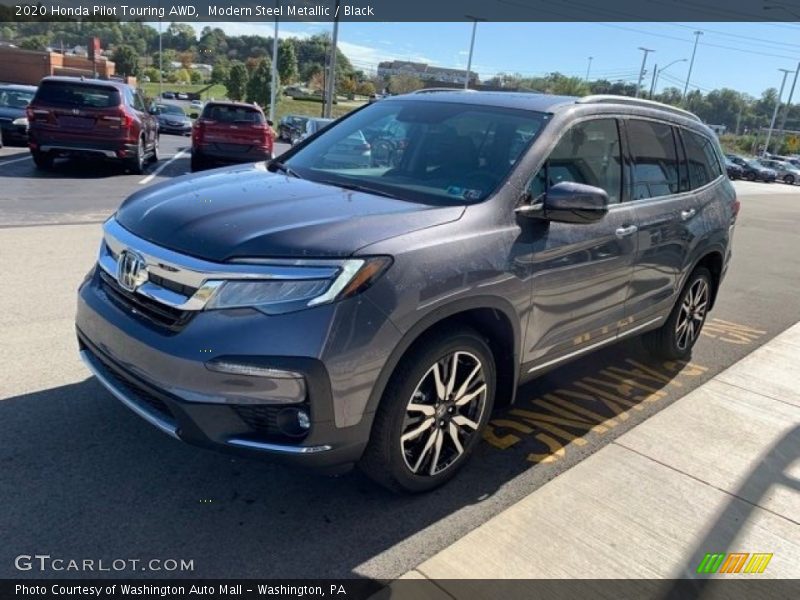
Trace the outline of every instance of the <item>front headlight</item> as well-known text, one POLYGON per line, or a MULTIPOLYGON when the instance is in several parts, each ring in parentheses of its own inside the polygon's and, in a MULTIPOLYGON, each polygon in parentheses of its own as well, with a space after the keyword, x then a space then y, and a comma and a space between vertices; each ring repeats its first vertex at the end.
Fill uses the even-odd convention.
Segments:
POLYGON ((12 121, 13 126, 22 126, 27 127, 29 123, 28 124, 28 119, 24 117, 20 117, 12 121))
MULTIPOLYGON (((325 304, 357 294, 372 284, 386 269, 391 263, 391 259, 383 256, 363 259, 350 259, 333 263, 339 268, 331 278, 317 279, 281 278, 233 280, 225 281, 216 291, 206 306, 206 309, 254 308, 268 314, 277 314, 325 304)), ((315 268, 320 267, 320 261, 315 261, 315 268)))

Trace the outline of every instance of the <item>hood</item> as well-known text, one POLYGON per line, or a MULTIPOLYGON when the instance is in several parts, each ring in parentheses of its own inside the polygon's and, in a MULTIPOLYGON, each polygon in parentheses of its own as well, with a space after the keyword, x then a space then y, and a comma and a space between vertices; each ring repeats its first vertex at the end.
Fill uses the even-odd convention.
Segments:
POLYGON ((137 192, 124 201, 115 216, 119 223, 134 234, 156 244, 179 252, 213 261, 223 261, 238 257, 303 257, 348 256, 365 246, 399 235, 457 220, 464 212, 465 206, 438 207, 352 191, 268 172, 263 163, 214 170, 184 177, 137 192))
POLYGON ((24 108, 4 107, 0 107, 0 117, 7 118, 15 119, 21 117, 26 117, 26 109, 24 108))

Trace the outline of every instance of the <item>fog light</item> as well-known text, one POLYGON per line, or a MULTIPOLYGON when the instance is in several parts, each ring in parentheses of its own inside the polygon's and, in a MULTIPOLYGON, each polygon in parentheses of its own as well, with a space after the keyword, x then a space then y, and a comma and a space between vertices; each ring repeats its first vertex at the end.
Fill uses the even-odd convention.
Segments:
POLYGON ((310 418, 306 409, 292 408, 285 408, 278 413, 276 419, 276 423, 279 430, 285 435, 292 437, 300 437, 305 435, 310 427, 310 418))
POLYGON ((297 413, 297 422, 300 428, 307 431, 310 427, 310 418, 308 414, 305 410, 299 410, 297 413))

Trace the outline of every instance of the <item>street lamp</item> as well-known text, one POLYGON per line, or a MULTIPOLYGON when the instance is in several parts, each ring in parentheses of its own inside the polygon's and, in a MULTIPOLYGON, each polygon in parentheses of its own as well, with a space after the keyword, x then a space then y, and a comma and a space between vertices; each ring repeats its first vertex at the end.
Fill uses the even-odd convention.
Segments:
POLYGON ((280 5, 279 0, 276 0, 276 13, 274 26, 273 46, 271 72, 270 101, 269 120, 274 123, 275 117, 275 107, 277 95, 278 51, 278 8, 280 5))
POLYGON ((778 112, 781 104, 781 100, 787 77, 792 71, 788 69, 779 69, 783 74, 782 82, 776 102, 775 108, 771 120, 765 143, 763 155, 769 152, 769 146, 778 112))
POLYGON ((638 98, 640 94, 640 90, 642 82, 644 76, 645 68, 647 57, 650 52, 654 52, 654 50, 642 47, 638 47, 639 50, 643 51, 643 58, 638 80, 635 93, 635 97, 638 98))
POLYGON ((588 58, 588 64, 586 74, 585 81, 589 82, 589 76, 592 62, 593 58, 594 57, 590 56, 588 58))
POLYGON ((650 91, 649 96, 651 100, 653 97, 657 83, 658 78, 660 74, 673 65, 682 62, 686 62, 689 60, 684 58, 678 59, 669 63, 663 68, 659 69, 657 64, 654 68, 650 91))
POLYGON ((469 19, 473 21, 473 25, 470 45, 466 75, 464 85, 465 90, 469 89, 470 74, 473 55, 477 24, 480 21, 486 21, 486 19, 469 15, 464 15, 469 19))

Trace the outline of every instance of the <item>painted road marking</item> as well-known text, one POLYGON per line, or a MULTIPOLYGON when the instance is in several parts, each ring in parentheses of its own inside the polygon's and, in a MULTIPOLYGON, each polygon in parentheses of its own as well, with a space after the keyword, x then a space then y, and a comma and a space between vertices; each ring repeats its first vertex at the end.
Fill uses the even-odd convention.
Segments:
MULTIPOLYGON (((483 435, 484 440, 498 449, 507 449, 524 441, 535 446, 527 453, 527 460, 534 463, 553 463, 565 458, 568 447, 578 448, 589 444, 585 437, 591 433, 605 435, 621 423, 629 419, 631 411, 642 411, 645 404, 664 400, 673 391, 686 387, 687 379, 705 376, 709 369, 705 366, 685 361, 668 361, 653 363, 635 358, 625 358, 617 362, 592 371, 573 381, 529 399, 519 401, 511 408, 490 421, 483 435)), ((767 332, 720 319, 707 321, 708 336, 731 344, 750 344, 767 332)))
POLYGON ((138 182, 139 185, 143 185, 148 183, 151 181, 168 166, 176 160, 188 153, 188 149, 182 149, 177 152, 173 157, 166 162, 163 162, 155 171, 138 182))
POLYGON ((2 162, 0 162, 0 166, 2 166, 31 159, 30 155, 19 158, 2 162))

